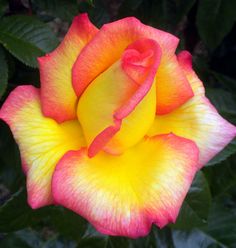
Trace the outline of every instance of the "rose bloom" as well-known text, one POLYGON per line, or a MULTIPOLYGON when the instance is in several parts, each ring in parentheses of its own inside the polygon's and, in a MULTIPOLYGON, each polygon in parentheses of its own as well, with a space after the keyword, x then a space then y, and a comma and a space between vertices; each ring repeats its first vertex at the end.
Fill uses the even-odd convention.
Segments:
POLYGON ((176 220, 181 206, 196 172, 231 141, 235 137, 236 128, 221 117, 205 96, 204 86, 193 70, 191 56, 187 51, 183 51, 176 56, 175 51, 179 41, 177 37, 165 32, 143 24, 133 17, 123 19, 104 25, 99 31, 90 21, 85 13, 76 17, 64 39, 56 50, 38 59, 41 82, 41 89, 30 86, 19 86, 10 94, 0 110, 0 116, 10 127, 19 146, 23 167, 27 180, 28 202, 33 209, 47 205, 57 204, 67 207, 85 218, 99 231, 105 234, 135 237, 147 235, 153 223, 161 227, 176 220))

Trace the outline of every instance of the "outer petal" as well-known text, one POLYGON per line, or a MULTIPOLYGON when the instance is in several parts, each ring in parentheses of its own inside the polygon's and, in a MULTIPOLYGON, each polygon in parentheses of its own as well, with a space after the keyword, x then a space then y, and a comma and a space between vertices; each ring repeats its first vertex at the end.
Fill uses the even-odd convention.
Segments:
POLYGON ((73 86, 78 96, 80 96, 87 86, 101 73, 111 66, 115 62, 120 59, 123 52, 127 47, 127 46, 140 39, 153 39, 159 44, 163 51, 163 54, 167 57, 173 56, 173 55, 178 44, 178 38, 170 34, 143 24, 135 18, 129 17, 115 22, 104 25, 93 39, 81 52, 81 53, 73 67, 73 86))
POLYGON ((121 153, 129 147, 135 144, 144 137, 153 122, 155 115, 156 98, 155 91, 155 85, 154 80, 157 68, 159 64, 161 55, 160 46, 153 40, 143 39, 135 42, 126 49, 121 60, 114 64, 107 70, 96 78, 88 87, 80 98, 78 106, 78 117, 82 126, 89 148, 89 156, 93 156, 102 148, 114 154, 121 153))
POLYGON ((148 133, 149 137, 154 135, 172 132, 178 135, 195 141, 200 150, 200 160, 199 167, 201 167, 205 164, 226 146, 236 135, 236 128, 221 117, 209 101, 204 95, 204 89, 202 83, 192 69, 191 62, 191 54, 184 52, 177 57, 182 68, 190 82, 194 91, 195 95, 194 97, 178 109, 167 115, 161 116, 157 116, 153 125, 148 133))
POLYGON ((193 91, 188 81, 177 60, 176 55, 163 61, 157 72, 156 78, 157 86, 157 106, 156 113, 159 115, 166 114, 176 109, 193 97, 193 91))
POLYGON ((203 84, 196 74, 192 68, 192 55, 187 51, 183 51, 178 54, 177 59, 181 68, 189 82, 191 86, 194 93, 194 95, 205 96, 205 89, 203 84))
POLYGON ((20 86, 11 93, 6 101, 0 111, 0 118, 4 120, 9 125, 18 144, 21 152, 22 160, 27 176, 28 201, 32 208, 37 208, 52 203, 51 186, 51 178, 56 164, 61 157, 69 150, 76 150, 82 147, 84 141, 82 135, 80 126, 77 121, 73 121, 65 122, 61 125, 57 124, 54 120, 44 117, 41 112, 39 96, 38 90, 32 86, 20 86))
POLYGON ((113 156, 103 152, 91 159, 86 156, 86 149, 74 152, 68 152, 59 162, 54 173, 52 185, 53 195, 56 202, 78 213, 90 221, 100 232, 111 235, 118 235, 127 236, 135 238, 141 236, 147 235, 153 222, 161 228, 169 222, 174 222, 197 169, 198 153, 198 149, 194 143, 188 140, 169 134, 146 139, 120 156, 113 156))
POLYGON ((98 30, 89 20, 87 14, 82 14, 76 17, 75 17, 71 26, 63 41, 57 49, 51 53, 43 57, 38 58, 40 72, 41 84, 41 91, 42 107, 44 115, 52 118, 59 122, 74 119, 76 116, 76 108, 77 98, 72 86, 72 67, 81 50, 96 33, 98 30))

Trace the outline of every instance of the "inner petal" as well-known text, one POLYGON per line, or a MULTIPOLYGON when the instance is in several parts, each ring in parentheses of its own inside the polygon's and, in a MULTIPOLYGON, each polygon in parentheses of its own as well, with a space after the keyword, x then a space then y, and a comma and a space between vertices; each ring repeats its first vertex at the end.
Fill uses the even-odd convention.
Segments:
POLYGON ((114 154, 122 153, 125 149, 137 143, 145 134, 155 118, 156 99, 154 79, 161 57, 161 50, 158 44, 154 40, 146 39, 141 39, 128 46, 124 52, 122 58, 115 63, 107 70, 98 76, 87 88, 81 97, 78 104, 77 114, 83 129, 89 148, 89 157, 93 156, 102 149, 114 154))
POLYGON ((176 220, 180 207, 188 190, 197 169, 196 165, 198 161, 198 149, 193 142, 171 134, 144 139, 135 146, 129 149, 119 156, 113 156, 107 153, 103 152, 92 158, 88 158, 86 154, 86 149, 68 152, 59 162, 54 173, 52 185, 55 202, 64 206, 72 210, 86 218, 98 230, 103 233, 110 235, 128 236, 134 238, 147 235, 150 230, 151 224, 154 223, 161 227, 176 220))

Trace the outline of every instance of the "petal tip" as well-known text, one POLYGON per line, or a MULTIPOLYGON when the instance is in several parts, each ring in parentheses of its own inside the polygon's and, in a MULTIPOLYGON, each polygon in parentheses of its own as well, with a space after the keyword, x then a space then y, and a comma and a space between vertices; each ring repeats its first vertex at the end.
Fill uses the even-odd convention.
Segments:
POLYGON ((4 120, 9 126, 12 118, 17 111, 21 109, 22 106, 28 102, 32 101, 33 100, 38 97, 39 93, 38 89, 31 85, 20 85, 22 86, 18 86, 11 92, 2 106, 0 110, 0 119, 4 120))
POLYGON ((177 55, 177 58, 179 62, 183 67, 188 68, 192 68, 192 57, 191 53, 186 50, 182 51, 177 55))

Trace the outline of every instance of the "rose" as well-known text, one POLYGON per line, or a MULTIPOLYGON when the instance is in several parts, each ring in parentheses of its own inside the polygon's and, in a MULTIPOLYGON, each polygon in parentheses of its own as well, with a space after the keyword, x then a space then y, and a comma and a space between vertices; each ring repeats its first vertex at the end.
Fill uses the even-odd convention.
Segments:
POLYGON ((142 24, 136 18, 127 18, 105 25, 99 30, 88 20, 87 15, 83 14, 75 18, 65 38, 56 50, 38 59, 41 79, 41 89, 30 86, 19 86, 12 92, 0 110, 0 117, 9 125, 20 148, 23 168, 27 177, 28 202, 33 209, 51 204, 60 204, 78 213, 90 221, 100 232, 112 235, 120 235, 132 237, 144 236, 149 232, 151 224, 154 223, 161 227, 176 220, 179 210, 196 172, 227 144, 236 134, 236 128, 220 117, 215 109, 204 95, 204 87, 192 69, 190 53, 183 51, 176 57, 175 52, 178 42, 175 36, 142 24))

